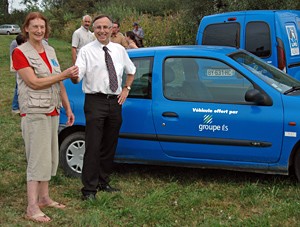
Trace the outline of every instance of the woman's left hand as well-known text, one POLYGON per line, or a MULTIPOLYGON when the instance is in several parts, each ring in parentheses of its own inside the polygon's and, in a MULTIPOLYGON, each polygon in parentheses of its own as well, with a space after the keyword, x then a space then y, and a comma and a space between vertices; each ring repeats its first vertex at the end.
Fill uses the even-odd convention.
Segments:
POLYGON ((67 120, 66 125, 71 126, 74 124, 75 118, 75 117, 72 111, 70 110, 65 112, 67 113, 66 114, 68 118, 68 122, 67 120))

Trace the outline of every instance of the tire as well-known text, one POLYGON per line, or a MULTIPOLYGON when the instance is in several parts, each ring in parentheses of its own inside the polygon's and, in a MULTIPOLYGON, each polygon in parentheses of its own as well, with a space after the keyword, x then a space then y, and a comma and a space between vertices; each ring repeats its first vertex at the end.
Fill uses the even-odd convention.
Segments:
POLYGON ((10 35, 10 33, 11 32, 7 31, 7 35, 10 35))
POLYGON ((295 156, 294 161, 294 166, 295 174, 299 183, 300 183, 300 151, 298 151, 295 156))
POLYGON ((81 177, 83 162, 83 158, 85 151, 85 132, 78 131, 67 136, 62 142, 60 148, 60 165, 64 171, 65 174, 70 177, 75 177, 77 178, 81 177))

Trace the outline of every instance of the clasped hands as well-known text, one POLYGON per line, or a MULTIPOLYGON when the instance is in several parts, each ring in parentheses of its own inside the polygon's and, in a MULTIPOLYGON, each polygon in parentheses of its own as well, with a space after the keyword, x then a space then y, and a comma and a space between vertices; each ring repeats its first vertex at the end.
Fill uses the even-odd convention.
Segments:
POLYGON ((67 69, 66 70, 68 75, 68 79, 69 78, 72 80, 77 80, 78 78, 79 70, 78 66, 74 65, 72 66, 67 69))

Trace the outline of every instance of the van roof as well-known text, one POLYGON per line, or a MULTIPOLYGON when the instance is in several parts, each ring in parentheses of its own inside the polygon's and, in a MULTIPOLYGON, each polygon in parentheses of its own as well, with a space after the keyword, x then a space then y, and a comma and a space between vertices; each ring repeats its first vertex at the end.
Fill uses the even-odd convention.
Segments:
POLYGON ((214 14, 206 16, 204 17, 208 17, 225 16, 230 16, 234 15, 234 16, 250 14, 254 15, 259 14, 265 15, 268 14, 275 14, 273 13, 280 14, 295 14, 299 16, 300 14, 300 10, 247 10, 243 11, 235 11, 227 12, 216 14, 214 14))
POLYGON ((166 46, 148 47, 133 49, 129 49, 127 50, 128 54, 132 57, 139 56, 139 57, 144 56, 152 56, 156 54, 157 53, 169 53, 184 54, 189 53, 189 54, 193 53, 196 55, 194 56, 203 55, 211 56, 220 54, 221 55, 226 55, 234 52, 240 50, 234 47, 222 46, 217 46, 195 45, 180 45, 178 46, 166 46))

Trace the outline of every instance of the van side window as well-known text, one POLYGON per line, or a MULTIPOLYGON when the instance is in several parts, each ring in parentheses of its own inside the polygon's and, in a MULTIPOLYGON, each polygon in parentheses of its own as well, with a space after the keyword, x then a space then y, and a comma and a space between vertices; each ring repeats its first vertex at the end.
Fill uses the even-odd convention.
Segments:
POLYGON ((240 27, 239 23, 222 23, 220 24, 216 24, 208 25, 205 29, 203 35, 202 45, 216 45, 225 46, 240 47, 239 39, 240 35, 240 27))
POLYGON ((246 104, 245 97, 246 92, 253 87, 252 83, 245 77, 233 68, 217 60, 202 58, 191 58, 179 57, 177 58, 167 58, 164 63, 163 72, 163 91, 165 98, 176 101, 207 102, 230 103, 246 104))
MULTIPOLYGON (((152 90, 151 86, 152 82, 152 75, 153 57, 145 57, 143 58, 133 58, 131 59, 134 64, 136 67, 136 71, 134 80, 128 97, 133 98, 139 98, 150 99, 152 95, 152 90)), ((124 72, 123 77, 123 86, 125 86, 126 79, 126 75, 124 72)))
POLYGON ((267 23, 263 22, 249 22, 246 26, 246 40, 245 49, 248 51, 261 58, 268 57, 271 55, 271 46, 270 29, 267 23))

